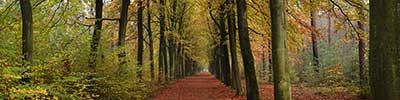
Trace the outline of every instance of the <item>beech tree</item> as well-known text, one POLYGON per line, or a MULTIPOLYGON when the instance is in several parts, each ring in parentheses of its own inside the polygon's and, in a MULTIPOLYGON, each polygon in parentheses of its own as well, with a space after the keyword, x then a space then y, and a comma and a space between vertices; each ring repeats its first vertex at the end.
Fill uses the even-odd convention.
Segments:
POLYGON ((33 60, 33 23, 32 12, 32 8, 30 0, 20 0, 20 4, 22 16, 22 25, 23 23, 22 30, 22 50, 23 60, 28 62, 32 62, 33 60))
MULTIPOLYGON (((368 85, 368 81, 366 67, 366 55, 367 51, 366 49, 365 34, 367 30, 367 27, 363 22, 359 21, 357 23, 360 30, 360 32, 357 32, 358 44, 358 54, 359 62, 358 60, 359 68, 359 74, 360 80, 359 84, 363 92, 362 95, 362 97, 366 97, 365 94, 368 85)), ((360 18, 362 20, 366 20, 364 16, 364 12, 361 8, 359 12, 360 18)))
POLYGON ((370 73, 371 83, 370 83, 372 99, 375 100, 399 100, 400 98, 400 62, 400 46, 399 48, 400 40, 399 28, 394 27, 400 23, 398 11, 399 10, 398 5, 400 2, 399 0, 370 0, 370 22, 371 26, 370 35, 370 53, 369 57, 370 61, 370 73))
MULTIPOLYGON (((170 71, 168 75, 169 77, 169 79, 173 80, 173 74, 176 73, 172 71, 176 71, 177 67, 176 69, 177 66, 175 66, 176 62, 175 55, 176 57, 176 44, 175 35, 172 33, 170 33, 168 36, 168 47, 169 71, 170 71)), ((177 12, 178 2, 177 0, 173 0, 171 3, 172 14, 168 14, 169 22, 170 27, 166 29, 168 29, 168 31, 172 32, 176 32, 177 26, 177 12)), ((166 9, 168 9, 167 7, 166 9)))
POLYGON ((166 60, 167 56, 166 49, 165 44, 166 46, 165 37, 165 1, 163 0, 161 0, 159 1, 160 5, 160 15, 159 19, 160 23, 159 27, 160 35, 159 46, 160 44, 159 56, 158 60, 159 64, 159 81, 160 81, 164 78, 166 81, 167 79, 168 71, 167 66, 167 62, 166 60), (162 76, 163 75, 165 76, 162 76))
POLYGON ((149 56, 150 64, 150 71, 151 79, 154 79, 155 78, 154 61, 154 52, 153 41, 153 37, 151 21, 152 21, 151 12, 150 6, 151 4, 151 0, 147 0, 147 6, 146 4, 147 10, 147 30, 148 34, 149 46, 149 54, 150 58, 149 56))
POLYGON ((242 95, 242 88, 240 76, 239 71, 237 56, 237 49, 236 45, 237 45, 236 41, 237 37, 236 26, 236 20, 234 6, 235 8, 234 0, 228 0, 227 3, 228 7, 228 11, 227 15, 228 19, 228 29, 230 49, 232 73, 232 85, 235 90, 237 96, 238 95, 242 95))
MULTIPOLYGON (((317 24, 316 20, 318 12, 314 9, 316 8, 311 8, 310 12, 311 18, 311 23, 310 21, 312 28, 315 28, 311 32, 312 47, 313 61, 314 59, 313 65, 316 67, 315 70, 317 73, 319 72, 320 68, 319 54, 318 51, 318 40, 316 32, 314 30, 317 30, 317 28, 316 24, 317 24)), ((310 0, 311 7, 315 6, 314 5, 314 0, 310 0)))
POLYGON ((220 4, 219 15, 219 25, 218 23, 219 31, 219 35, 220 37, 219 42, 220 52, 219 54, 221 62, 221 69, 223 76, 223 83, 228 86, 231 86, 231 70, 229 60, 229 54, 227 45, 226 40, 227 42, 227 36, 228 34, 226 30, 226 6, 227 6, 225 2, 227 0, 221 0, 222 3, 220 4))
POLYGON ((240 46, 243 62, 244 69, 246 80, 246 88, 247 94, 246 92, 247 98, 249 100, 258 100, 260 99, 259 94, 257 80, 254 65, 254 60, 253 55, 250 44, 250 41, 248 29, 248 25, 246 11, 247 7, 246 6, 246 0, 237 0, 237 12, 238 22, 239 38, 240 46))
POLYGON ((286 0, 271 0, 270 5, 271 15, 272 43, 272 48, 273 68, 274 90, 274 96, 275 100, 291 100, 291 94, 289 70, 287 62, 287 55, 286 32, 287 25, 286 10, 286 0))
POLYGON ((94 30, 92 37, 91 47, 91 51, 90 55, 91 55, 89 62, 89 67, 91 68, 92 72, 94 71, 97 64, 96 61, 97 56, 98 58, 98 53, 99 43, 101 38, 102 20, 103 3, 103 1, 101 0, 96 0, 96 9, 95 7, 96 12, 95 16, 96 18, 94 30))
POLYGON ((120 67, 121 67, 126 63, 125 56, 126 56, 124 48, 125 42, 125 35, 127 30, 126 27, 127 29, 128 17, 128 10, 130 2, 130 0, 122 0, 120 16, 119 23, 118 41, 117 45, 119 49, 120 50, 118 55, 120 63, 120 67))
POLYGON ((144 8, 143 1, 141 0, 139 0, 138 3, 137 17, 138 21, 137 25, 138 31, 138 42, 137 59, 138 67, 137 76, 141 81, 142 77, 143 72, 142 74, 143 58, 144 41, 143 30, 143 12, 144 8))

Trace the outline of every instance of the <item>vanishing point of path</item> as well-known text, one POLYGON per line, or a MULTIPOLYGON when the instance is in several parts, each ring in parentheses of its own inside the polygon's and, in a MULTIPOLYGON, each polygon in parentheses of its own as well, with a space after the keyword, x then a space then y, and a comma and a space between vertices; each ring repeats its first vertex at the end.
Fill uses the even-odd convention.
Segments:
POLYGON ((154 95, 156 96, 150 100, 230 100, 234 98, 235 98, 235 96, 234 92, 227 87, 208 73, 204 72, 203 72, 196 75, 184 78, 184 79, 177 80, 173 85, 168 86, 164 89, 163 89, 154 95))

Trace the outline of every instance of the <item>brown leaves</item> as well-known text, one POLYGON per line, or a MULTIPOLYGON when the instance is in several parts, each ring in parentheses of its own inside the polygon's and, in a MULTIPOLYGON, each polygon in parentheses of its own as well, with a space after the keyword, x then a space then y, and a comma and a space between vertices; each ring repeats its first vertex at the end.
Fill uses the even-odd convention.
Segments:
MULTIPOLYGON (((246 100, 246 97, 244 96, 237 97, 232 90, 224 85, 219 81, 209 74, 204 72, 197 75, 178 80, 176 83, 160 91, 156 92, 155 97, 150 100, 246 100)), ((292 87, 292 98, 295 100, 348 100, 346 99, 356 100, 357 96, 349 94, 343 93, 338 93, 334 95, 321 94, 317 94, 313 93, 310 89, 302 87, 292 87)), ((273 93, 274 89, 273 85, 269 84, 260 84, 259 88, 261 100, 273 100, 274 98, 273 93)), ((245 84, 244 80, 241 84, 245 84)), ((241 85, 244 86, 246 85, 241 85)))
POLYGON ((200 73, 200 74, 182 79, 178 80, 174 85, 169 86, 160 92, 153 98, 150 100, 226 100, 234 97, 234 93, 227 87, 217 80, 212 76, 207 73, 200 73))

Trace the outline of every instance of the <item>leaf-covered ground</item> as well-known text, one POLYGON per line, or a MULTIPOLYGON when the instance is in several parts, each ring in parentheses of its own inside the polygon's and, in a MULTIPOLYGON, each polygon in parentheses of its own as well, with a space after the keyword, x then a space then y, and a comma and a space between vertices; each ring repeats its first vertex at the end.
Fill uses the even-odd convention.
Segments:
MULTIPOLYGON (((222 83, 209 74, 204 72, 193 76, 178 80, 173 84, 165 88, 155 92, 154 97, 150 100, 244 100, 247 98, 244 96, 239 97, 234 95, 234 92, 222 83)), ((308 90, 303 88, 292 88, 292 96, 294 100, 358 100, 357 96, 348 94, 342 93, 331 95, 318 95, 314 94, 308 90)), ((262 100, 273 100, 273 85, 267 84, 259 85, 260 96, 262 100)))

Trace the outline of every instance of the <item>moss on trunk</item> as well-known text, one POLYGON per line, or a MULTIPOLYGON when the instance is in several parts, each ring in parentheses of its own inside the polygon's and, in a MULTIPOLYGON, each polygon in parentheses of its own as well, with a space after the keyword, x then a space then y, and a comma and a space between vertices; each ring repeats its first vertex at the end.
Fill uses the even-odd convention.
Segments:
POLYGON ((400 100, 400 67, 399 69, 400 63, 400 28, 396 28, 400 23, 400 7, 399 9, 400 1, 398 0, 372 0, 370 4, 371 11, 370 14, 371 17, 370 22, 371 26, 370 35, 370 57, 369 55, 370 62, 370 82, 372 98, 375 100, 400 100))

